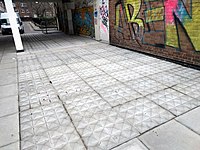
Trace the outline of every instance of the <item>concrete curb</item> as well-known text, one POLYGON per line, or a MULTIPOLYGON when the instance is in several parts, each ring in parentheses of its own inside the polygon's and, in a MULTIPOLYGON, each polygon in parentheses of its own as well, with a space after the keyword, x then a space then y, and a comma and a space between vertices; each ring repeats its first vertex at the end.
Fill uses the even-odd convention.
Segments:
POLYGON ((32 22, 29 22, 30 25, 34 31, 41 31, 43 30, 33 24, 32 22))

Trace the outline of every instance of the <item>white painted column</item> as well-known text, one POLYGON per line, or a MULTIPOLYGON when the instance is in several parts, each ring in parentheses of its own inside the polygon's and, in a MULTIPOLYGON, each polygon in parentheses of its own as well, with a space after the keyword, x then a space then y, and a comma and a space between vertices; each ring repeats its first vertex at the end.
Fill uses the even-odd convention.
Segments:
POLYGON ((100 12, 100 39, 105 42, 108 43, 109 43, 109 15, 108 17, 109 13, 109 0, 100 0, 100 3, 99 3, 101 11, 100 12))
POLYGON ((99 0, 94 0, 94 19, 95 33, 95 39, 99 41, 100 39, 101 41, 100 36, 100 19, 99 4, 99 0))
POLYGON ((16 50, 19 51, 24 51, 24 50, 21 38, 18 27, 16 18, 16 14, 15 14, 12 2, 12 0, 5 0, 5 4, 6 8, 9 18, 10 23, 13 36, 15 44, 16 50))

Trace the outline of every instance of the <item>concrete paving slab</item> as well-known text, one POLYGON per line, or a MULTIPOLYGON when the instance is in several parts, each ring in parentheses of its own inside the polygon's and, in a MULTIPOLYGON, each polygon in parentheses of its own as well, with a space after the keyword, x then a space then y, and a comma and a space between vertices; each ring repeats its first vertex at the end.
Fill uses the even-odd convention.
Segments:
POLYGON ((165 110, 151 101, 146 98, 139 98, 141 99, 134 100, 124 104, 120 106, 115 107, 114 109, 120 116, 126 120, 131 124, 141 133, 147 131, 156 126, 158 126, 168 121, 174 117, 171 113, 165 110))
POLYGON ((197 108, 175 119, 177 120, 181 123, 188 127, 199 134, 200 134, 200 107, 197 108))
POLYGON ((15 142, 15 143, 10 144, 6 146, 0 147, 0 150, 19 150, 20 149, 19 142, 15 142))
POLYGON ((177 116, 182 114, 200 105, 200 100, 195 99, 177 91, 172 89, 168 88, 152 94, 148 95, 147 98, 148 98, 156 103, 161 106, 173 113, 173 114, 177 116))
POLYGON ((21 126, 21 149, 24 150, 31 149, 35 149, 39 147, 39 149, 76 149, 85 150, 84 144, 83 144, 81 139, 75 129, 70 119, 62 105, 62 104, 58 103, 54 103, 52 104, 36 108, 26 111, 24 111, 20 113, 21 126))
POLYGON ((13 143, 19 141, 19 119, 18 114, 13 114, 15 115, 12 115, 1 118, 0 119, 0 147, 13 143))
POLYGON ((0 85, 6 85, 14 83, 17 83, 17 69, 15 68, 11 68, 13 69, 6 69, 0 70, 0 85))
POLYGON ((18 91, 17 84, 10 84, 8 85, 0 86, 0 98, 3 98, 16 95, 18 94, 18 91))
POLYGON ((196 78, 191 80, 189 80, 186 82, 179 83, 179 84, 173 87, 173 89, 177 89, 176 90, 181 92, 185 94, 198 100, 200 100, 200 91, 199 93, 200 85, 200 77, 196 78))
POLYGON ((10 96, 12 97, 8 97, 0 99, 0 117, 1 117, 13 114, 18 112, 18 97, 16 96, 10 96))
POLYGON ((200 136, 195 133, 189 129, 177 122, 173 120, 161 126, 150 131, 139 137, 140 140, 151 150, 199 150, 200 146, 200 136))
POLYGON ((109 86, 105 88, 99 89, 97 89, 97 92, 113 107, 114 107, 118 105, 123 104, 130 101, 135 100, 140 97, 141 97, 143 96, 139 93, 128 87, 121 83, 117 84, 114 85, 110 86, 109 86))
POLYGON ((16 57, 15 56, 11 57, 13 56, 3 56, 1 60, 1 63, 12 63, 16 62, 16 57))
POLYGON ((163 84, 164 84, 169 87, 176 85, 180 83, 183 83, 187 81, 188 79, 177 75, 172 73, 166 72, 163 72, 149 76, 150 78, 163 84))
POLYGON ((15 62, 11 62, 13 63, 1 63, 0 65, 0 69, 5 69, 16 68, 17 67, 17 63, 15 62))
POLYGON ((115 150, 148 150, 138 139, 134 139, 132 140, 127 142, 121 145, 116 148, 112 149, 115 150))

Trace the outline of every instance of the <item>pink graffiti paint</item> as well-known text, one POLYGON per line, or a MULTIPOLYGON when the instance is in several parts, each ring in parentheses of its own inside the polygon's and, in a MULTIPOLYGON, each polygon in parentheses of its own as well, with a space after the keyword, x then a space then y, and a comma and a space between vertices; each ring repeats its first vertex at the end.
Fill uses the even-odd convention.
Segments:
POLYGON ((102 23, 101 24, 101 29, 106 33, 107 33, 107 29, 105 25, 102 23))
POLYGON ((179 0, 165 0, 164 4, 165 6, 165 20, 167 24, 173 24, 174 23, 174 19, 173 12, 177 9, 178 1, 179 0))

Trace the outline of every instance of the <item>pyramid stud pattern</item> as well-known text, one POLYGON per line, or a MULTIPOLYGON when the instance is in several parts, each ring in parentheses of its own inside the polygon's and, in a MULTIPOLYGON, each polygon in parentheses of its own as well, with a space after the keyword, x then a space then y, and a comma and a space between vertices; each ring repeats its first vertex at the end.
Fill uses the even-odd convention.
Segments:
POLYGON ((85 148, 83 143, 75 129, 69 117, 66 113, 63 107, 60 103, 52 103, 52 104, 36 108, 37 109, 32 109, 20 113, 21 131, 21 150, 36 149, 75 149, 73 150, 78 149, 85 150, 85 148))
POLYGON ((179 115, 188 111, 200 105, 200 100, 198 100, 186 95, 172 89, 166 89, 155 93, 151 95, 149 95, 146 97, 150 99, 159 105, 163 107, 171 112, 175 115, 179 115))
POLYGON ((142 133, 150 129, 167 121, 175 117, 169 112, 165 110, 151 101, 146 98, 142 98, 134 101, 129 102, 121 106, 118 106, 113 109, 121 116, 121 117, 126 119, 130 124, 134 125, 135 128, 141 133, 142 133))

